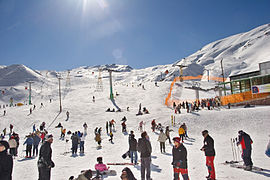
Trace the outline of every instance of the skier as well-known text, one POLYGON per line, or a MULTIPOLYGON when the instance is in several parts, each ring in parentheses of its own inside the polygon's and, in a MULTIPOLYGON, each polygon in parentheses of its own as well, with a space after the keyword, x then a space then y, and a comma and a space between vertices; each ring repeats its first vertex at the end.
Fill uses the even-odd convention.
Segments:
POLYGON ((27 144, 26 145, 26 158, 31 158, 31 154, 33 142, 32 134, 30 133, 27 137, 27 138, 23 145, 27 144))
POLYGON ((122 124, 122 132, 126 132, 126 126, 125 122, 126 121, 122 122, 121 126, 122 124))
POLYGON ((14 125, 10 124, 10 136, 12 134, 13 126, 14 125))
POLYGON ((185 131, 182 125, 181 125, 178 131, 179 132, 179 136, 182 141, 183 143, 184 141, 184 139, 185 131))
POLYGON ((156 127, 156 123, 154 118, 151 123, 152 128, 151 126, 152 132, 155 132, 156 127))
POLYGON ((6 114, 6 110, 4 110, 4 112, 3 116, 7 115, 6 114))
POLYGON ((145 178, 145 170, 146 172, 146 179, 149 180, 151 179, 151 167, 150 169, 151 161, 151 157, 152 149, 151 144, 149 140, 149 137, 145 131, 141 133, 141 137, 138 142, 138 148, 137 146, 139 153, 140 151, 141 161, 141 179, 144 180, 145 178))
POLYGON ((102 177, 102 175, 105 171, 109 170, 109 167, 108 167, 104 164, 103 163, 102 157, 98 157, 97 160, 98 164, 95 165, 95 170, 97 171, 97 175, 96 178, 98 178, 102 177))
POLYGON ((131 159, 131 163, 134 163, 136 166, 137 162, 137 158, 138 160, 137 155, 137 139, 136 141, 135 136, 134 134, 130 134, 129 143, 129 150, 131 159), (133 158, 135 158, 134 160, 133 162, 133 158))
POLYGON ((172 144, 171 142, 170 135, 170 131, 172 131, 174 130, 170 130, 169 127, 170 126, 167 126, 165 132, 165 133, 167 137, 168 140, 169 138, 169 143, 172 144))
POLYGON ((12 180, 13 161, 13 160, 12 156, 7 153, 7 152, 9 148, 9 143, 6 141, 2 141, 4 140, 0 141, 0 173, 0 179, 3 180, 12 180))
POLYGON ((47 135, 45 139, 45 141, 42 145, 40 149, 39 158, 38 162, 37 162, 39 174, 39 180, 50 180, 51 168, 54 168, 55 165, 53 161, 51 160, 52 154, 51 144, 53 143, 53 136, 51 135, 47 135))
POLYGON ((139 129, 141 133, 143 130, 143 126, 144 124, 142 120, 139 124, 139 129))
POLYGON ((66 128, 65 130, 62 126, 61 129, 61 134, 60 139, 64 140, 65 135, 66 131, 66 128))
POLYGON ((16 155, 16 151, 17 143, 14 137, 15 136, 11 136, 8 142, 9 143, 10 151, 10 155, 15 156, 16 155))
POLYGON ((77 133, 76 131, 75 133, 73 133, 71 137, 72 143, 72 155, 78 154, 77 153, 77 152, 79 140, 77 133))
POLYGON ((35 133, 33 133, 33 156, 38 156, 38 147, 41 140, 41 138, 35 133))
POLYGON ((99 146, 101 146, 101 135, 99 133, 95 133, 95 139, 99 146))
POLYGON ((160 143, 160 149, 162 154, 162 150, 164 154, 165 152, 166 154, 165 150, 165 142, 167 139, 167 137, 163 131, 163 129, 161 129, 160 132, 158 139, 158 140, 160 143))
POLYGON ((241 130, 237 133, 239 134, 238 139, 237 145, 241 144, 242 150, 242 157, 244 162, 245 168, 245 170, 251 171, 252 169, 253 163, 251 157, 252 146, 251 145, 253 142, 249 135, 243 131, 241 130))
POLYGON ((69 118, 69 111, 67 111, 66 113, 67 119, 66 117, 66 122, 69 118))
POLYGON ((32 108, 30 108, 30 114, 32 114, 32 108))
POLYGON ((215 180, 215 175, 214 160, 215 156, 214 141, 212 137, 208 134, 208 130, 204 130, 203 132, 202 130, 202 135, 204 138, 204 145, 200 150, 205 152, 206 160, 206 165, 208 169, 209 174, 206 178, 208 179, 206 180, 215 180))
POLYGON ((109 135, 110 135, 110 137, 109 141, 113 144, 113 133, 111 131, 109 135))
POLYGON ((84 153, 84 149, 85 137, 86 135, 82 133, 80 139, 80 153, 84 153))
POLYGON ((187 166, 187 151, 185 147, 181 142, 181 140, 179 137, 175 137, 174 139, 173 137, 174 145, 172 151, 173 159, 172 166, 173 164, 174 176, 174 180, 179 180, 179 173, 181 173, 182 174, 183 180, 189 180, 187 166))
POLYGON ((114 119, 113 118, 110 122, 112 128, 113 127, 114 132, 115 130, 115 123, 116 123, 114 119))
POLYGON ((93 96, 92 101, 95 102, 95 96, 93 96))
POLYGON ((185 139, 188 137, 187 132, 187 127, 185 123, 183 123, 182 126, 185 132, 184 135, 185 139))
POLYGON ((3 133, 5 137, 6 134, 6 128, 4 128, 3 133))

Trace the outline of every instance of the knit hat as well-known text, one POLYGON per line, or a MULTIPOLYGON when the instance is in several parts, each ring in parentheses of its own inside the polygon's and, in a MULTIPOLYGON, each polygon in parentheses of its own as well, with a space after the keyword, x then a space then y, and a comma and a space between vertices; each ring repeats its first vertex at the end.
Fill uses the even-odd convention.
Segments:
POLYGON ((180 144, 181 144, 181 138, 179 137, 174 137, 173 140, 174 141, 180 144))
POLYGON ((97 161, 98 163, 102 163, 103 159, 102 161, 102 157, 97 157, 97 161))
POLYGON ((51 133, 50 135, 46 135, 45 140, 47 141, 53 139, 53 135, 51 133))

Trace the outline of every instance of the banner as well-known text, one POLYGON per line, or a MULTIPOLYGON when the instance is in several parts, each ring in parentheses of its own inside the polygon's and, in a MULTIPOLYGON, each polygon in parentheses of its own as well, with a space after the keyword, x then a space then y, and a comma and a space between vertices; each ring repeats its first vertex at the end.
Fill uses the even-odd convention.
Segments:
POLYGON ((252 92, 253 94, 264 93, 269 93, 270 91, 270 84, 265 84, 263 85, 256 85, 252 86, 252 92))

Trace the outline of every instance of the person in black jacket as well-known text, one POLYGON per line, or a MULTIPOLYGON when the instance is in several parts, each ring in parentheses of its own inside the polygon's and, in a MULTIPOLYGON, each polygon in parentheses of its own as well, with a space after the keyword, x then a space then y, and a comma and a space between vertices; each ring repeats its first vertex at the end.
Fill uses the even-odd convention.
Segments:
POLYGON ((204 138, 204 146, 200 150, 205 152, 206 160, 206 165, 208 169, 209 174, 206 178, 208 179, 206 180, 215 180, 215 174, 214 161, 215 155, 214 142, 213 138, 209 135, 207 130, 203 130, 205 131, 202 131, 202 135, 204 138))
POLYGON ((136 141, 135 136, 133 133, 130 137, 129 142, 129 149, 131 161, 131 163, 133 163, 137 164, 137 139, 136 141), (135 157, 134 162, 133 159, 133 154, 135 157))
POLYGON ((150 169, 151 161, 151 157, 152 149, 151 144, 149 140, 149 138, 146 132, 144 131, 141 135, 141 137, 138 142, 138 148, 137 148, 140 153, 141 157, 141 180, 145 180, 145 170, 146 172, 146 179, 149 180, 151 179, 151 167, 150 169))
POLYGON ((47 135, 45 141, 42 145, 40 149, 39 159, 37 165, 38 163, 39 179, 37 180, 50 180, 51 168, 54 168, 55 164, 54 163, 51 159, 52 155, 51 143, 53 142, 53 136, 51 135, 47 135))
POLYGON ((173 164, 174 176, 174 180, 179 180, 179 173, 181 173, 183 178, 183 180, 189 180, 187 166, 187 151, 183 144, 181 142, 181 138, 177 137, 176 137, 174 138, 173 139, 174 145, 172 151, 173 159, 172 166, 173 164))
POLYGON ((7 141, 2 141, 4 140, 0 141, 0 179, 3 180, 12 180, 13 161, 13 160, 12 156, 7 153, 8 149, 9 149, 9 145, 7 141))
POLYGON ((237 145, 241 144, 242 150, 242 156, 244 163, 246 167, 245 166, 245 170, 250 170, 248 171, 252 170, 253 163, 251 159, 251 153, 252 149, 251 145, 253 142, 249 135, 248 134, 241 130, 237 133, 239 134, 237 145))

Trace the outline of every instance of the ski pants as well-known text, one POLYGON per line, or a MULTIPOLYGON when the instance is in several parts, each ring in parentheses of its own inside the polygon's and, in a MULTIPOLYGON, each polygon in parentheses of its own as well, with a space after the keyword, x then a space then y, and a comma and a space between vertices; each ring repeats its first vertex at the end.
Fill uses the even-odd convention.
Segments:
POLYGON ((130 151, 130 152, 131 163, 135 162, 133 163, 137 164, 137 151, 130 151), (135 159, 134 159, 133 154, 135 157, 135 159), (134 160, 133 162, 133 158, 134 160))
POLYGON ((80 141, 80 152, 84 152, 84 141, 80 141))
POLYGON ((189 180, 188 174, 188 170, 186 169, 178 168, 174 168, 174 180, 180 180, 179 175, 180 172, 183 178, 183 180, 189 180))
POLYGON ((208 170, 211 180, 215 180, 215 175, 214 160, 215 156, 206 156, 206 165, 208 169, 208 170))
POLYGON ((183 143, 184 139, 185 134, 179 134, 179 136, 183 143))
POLYGON ((72 145, 72 154, 76 154, 77 153, 78 145, 77 143, 76 143, 72 145))
POLYGON ((37 180, 50 180, 51 172, 51 168, 41 167, 38 168, 39 174, 39 179, 37 180))
POLYGON ((167 140, 168 139, 170 144, 172 144, 170 137, 171 136, 167 136, 167 140))
POLYGON ((16 154, 16 148, 10 148, 10 154, 13 156, 17 155, 16 154))
POLYGON ((27 155, 31 156, 32 146, 33 145, 27 145, 26 148, 26 156, 29 156, 27 155))
POLYGON ((160 149, 162 153, 162 149, 165 154, 165 142, 160 142, 160 149))
POLYGON ((242 155, 242 156, 245 166, 250 166, 251 165, 252 167, 253 163, 251 159, 251 149, 244 149, 242 155))
POLYGON ((36 157, 38 154, 38 145, 34 145, 33 148, 33 157, 36 153, 36 157))
POLYGON ((145 180, 145 170, 146 172, 146 180, 150 180, 151 178, 150 179, 151 173, 151 168, 150 170, 151 166, 150 168, 151 164, 151 157, 142 157, 141 160, 141 180, 145 180))

